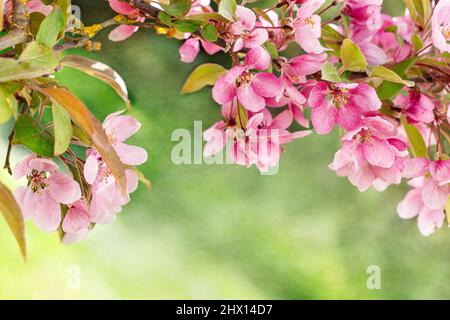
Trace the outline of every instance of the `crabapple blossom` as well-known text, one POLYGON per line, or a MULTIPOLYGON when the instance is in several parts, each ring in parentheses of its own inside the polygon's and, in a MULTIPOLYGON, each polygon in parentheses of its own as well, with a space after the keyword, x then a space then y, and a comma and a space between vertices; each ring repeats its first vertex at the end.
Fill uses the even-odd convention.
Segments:
MULTIPOLYGON (((86 161, 84 167, 84 178, 92 187, 92 199, 90 209, 90 217, 92 222, 103 224, 109 223, 113 221, 116 213, 120 212, 122 207, 130 201, 129 194, 134 192, 137 188, 138 180, 136 173, 130 169, 126 170, 127 186, 125 195, 118 185, 110 169, 106 164, 104 160, 96 149, 91 148, 87 150, 86 161)), ((128 138, 137 132, 141 125, 136 119, 128 115, 122 115, 122 112, 116 112, 105 118, 103 126, 112 146, 123 163, 127 165, 140 165, 147 161, 147 153, 143 148, 126 144, 123 142, 128 138)))
POLYGON ((251 49, 262 45, 268 38, 268 32, 264 29, 255 28, 256 21, 256 17, 255 13, 251 10, 243 6, 238 5, 236 9, 236 21, 231 24, 230 28, 230 32, 231 40, 234 42, 233 47, 233 51, 236 52, 240 51, 242 48, 246 48, 251 49))
MULTIPOLYGON (((123 15, 131 19, 137 20, 141 22, 145 20, 145 17, 141 16, 141 14, 138 10, 134 8, 129 4, 125 2, 118 0, 109 0, 109 3, 112 9, 119 14, 123 15)), ((139 27, 134 25, 124 25, 117 26, 113 31, 111 31, 108 38, 112 41, 123 41, 131 37, 134 33, 138 31, 139 27)))
POLYGON ((64 233, 63 242, 67 244, 80 241, 86 238, 89 232, 89 229, 91 222, 89 210, 85 200, 80 200, 70 205, 63 220, 62 225, 62 229, 64 233))
POLYGON ((32 219, 41 230, 48 232, 55 231, 59 226, 62 218, 60 204, 71 204, 79 200, 81 196, 80 186, 71 176, 58 170, 58 166, 53 161, 48 159, 40 158, 33 154, 27 157, 22 161, 16 165, 13 175, 17 180, 25 176, 27 180, 27 186, 17 188, 14 194, 23 212, 25 219, 32 219))
POLYGON ((365 191, 371 186, 381 190, 385 189, 388 185, 401 183, 402 173, 407 157, 406 144, 401 138, 396 135, 396 128, 392 123, 378 116, 364 118, 360 127, 344 135, 342 148, 336 152, 333 162, 328 166, 340 176, 348 176, 349 181, 361 191, 365 191))
POLYGON ((337 83, 339 84, 328 84, 325 82, 319 82, 310 92, 308 102, 312 109, 311 120, 316 131, 320 134, 328 134, 337 123, 346 130, 353 130, 362 125, 364 114, 369 112, 378 110, 381 106, 381 102, 373 88, 363 83, 357 84, 337 83))
POLYGON ((226 74, 219 78, 213 88, 212 92, 214 100, 220 104, 225 104, 231 102, 236 97, 243 106, 250 111, 257 112, 263 109, 266 105, 265 98, 275 97, 279 95, 283 89, 278 78, 274 74, 267 72, 260 72, 255 74, 250 70, 263 70, 267 68, 270 61, 270 57, 266 50, 261 47, 255 47, 248 52, 244 64, 236 66, 229 70, 226 74))
POLYGON ((449 45, 450 37, 450 0, 440 0, 434 9, 433 15, 431 19, 432 23, 432 39, 434 46, 443 52, 450 52, 450 43, 449 45))
POLYGON ((433 111, 435 106, 433 101, 425 95, 420 93, 421 92, 410 91, 407 96, 402 95, 398 95, 394 102, 397 106, 401 108, 401 112, 405 115, 409 122, 418 122, 429 123, 434 120, 434 115, 433 111))
POLYGON ((315 13, 325 2, 325 0, 309 0, 302 3, 298 11, 294 24, 295 38, 298 44, 308 53, 314 53, 319 54, 324 51, 324 47, 320 43, 319 39, 321 36, 321 17, 315 13))

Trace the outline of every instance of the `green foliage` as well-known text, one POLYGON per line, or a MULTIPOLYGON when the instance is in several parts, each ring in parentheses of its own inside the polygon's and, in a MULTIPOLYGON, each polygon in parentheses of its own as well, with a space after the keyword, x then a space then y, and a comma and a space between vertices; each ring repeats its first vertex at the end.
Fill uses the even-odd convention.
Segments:
POLYGON ((178 20, 174 22, 173 25, 177 30, 181 32, 185 32, 192 33, 199 29, 199 28, 201 24, 200 22, 193 20, 178 20))
POLYGON ((27 46, 18 60, 7 58, 0 58, 0 82, 4 82, 18 80, 31 79, 53 73, 55 69, 58 65, 58 61, 53 50, 36 42, 30 42, 27 46))
POLYGON ((419 157, 428 158, 428 155, 426 145, 422 136, 418 129, 414 126, 407 123, 406 117, 402 117, 401 122, 404 128, 408 138, 409 146, 414 157, 419 157))
POLYGON ((322 75, 322 80, 324 80, 337 83, 342 82, 342 80, 339 75, 334 65, 327 61, 323 66, 321 71, 322 75))
POLYGON ((214 85, 218 78, 222 75, 227 71, 223 66, 216 64, 210 63, 206 63, 197 67, 188 77, 181 90, 181 93, 190 93, 195 92, 199 90, 208 85, 214 85))
POLYGON ((230 21, 233 21, 234 19, 237 6, 237 5, 235 0, 221 0, 219 4, 219 8, 218 10, 219 14, 225 18, 230 21))
POLYGON ((217 41, 218 37, 218 32, 214 25, 208 23, 202 28, 201 33, 203 37, 206 41, 213 42, 217 41))
POLYGON ((354 72, 360 72, 365 71, 366 67, 366 59, 358 45, 356 45, 353 41, 349 39, 345 39, 342 44, 340 52, 344 70, 348 70, 354 72))
POLYGON ((161 3, 160 5, 164 10, 166 12, 170 15, 176 17, 182 17, 186 15, 189 11, 191 7, 192 1, 190 0, 169 0, 169 4, 165 4, 161 3))
POLYGON ((61 32, 65 26, 65 22, 64 15, 62 11, 59 7, 55 7, 53 11, 43 20, 41 24, 38 32, 36 36, 36 41, 40 44, 48 47, 52 47, 58 40, 59 36, 61 32))
POLYGON ((29 115, 20 115, 17 120, 15 124, 14 131, 14 135, 12 143, 16 145, 22 145, 26 147, 31 151, 41 156, 48 157, 53 157, 54 153, 54 139, 51 133, 42 126, 38 120, 34 118, 29 115))
POLYGON ((64 153, 68 148, 71 142, 73 132, 70 114, 56 102, 52 104, 52 110, 54 129, 54 155, 56 156, 64 153))

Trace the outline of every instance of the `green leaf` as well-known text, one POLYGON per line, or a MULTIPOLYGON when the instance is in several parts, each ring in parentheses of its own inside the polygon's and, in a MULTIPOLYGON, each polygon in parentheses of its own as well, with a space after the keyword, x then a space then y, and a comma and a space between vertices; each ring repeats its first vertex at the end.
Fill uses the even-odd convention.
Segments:
POLYGON ((371 73, 371 77, 378 78, 395 83, 403 84, 409 87, 412 87, 416 84, 412 81, 410 81, 402 79, 398 74, 391 70, 383 66, 377 66, 373 68, 371 73))
POLYGON ((183 86, 180 93, 190 93, 195 92, 199 90, 208 85, 214 85, 218 78, 224 74, 227 70, 223 66, 216 64, 211 63, 207 63, 199 66, 190 74, 183 86))
POLYGON ((415 51, 419 51, 423 46, 423 42, 419 35, 417 34, 413 34, 411 38, 411 40, 413 47, 415 51))
POLYGON ((159 3, 164 10, 166 12, 170 15, 176 17, 182 17, 186 15, 189 11, 191 7, 192 1, 190 0, 170 0, 168 4, 159 3))
POLYGON ((345 39, 341 47, 341 58, 343 65, 344 69, 354 72, 361 72, 365 71, 366 67, 366 59, 359 47, 353 41, 349 39, 345 39))
MULTIPOLYGON (((6 122, 11 118, 12 112, 10 104, 10 98, 11 98, 6 89, 2 86, 0 86, 0 124, 2 124, 6 122)), ((16 99, 13 96, 14 100, 16 99)))
POLYGON ((52 135, 34 118, 29 115, 20 115, 17 120, 15 124, 14 131, 14 135, 12 143, 16 145, 22 145, 26 147, 33 152, 39 155, 46 157, 53 157, 54 153, 54 139, 52 135))
POLYGON ((278 51, 274 43, 270 41, 266 41, 263 45, 268 52, 272 60, 278 58, 278 51))
POLYGON ((169 15, 165 12, 164 11, 160 11, 158 15, 158 19, 164 24, 168 26, 171 26, 172 24, 170 15, 169 15))
MULTIPOLYGON (((399 91, 403 88, 403 84, 388 82, 390 81, 384 81, 377 87, 376 91, 378 96, 381 100, 385 100, 390 99, 395 97, 399 91)), ((412 66, 415 61, 415 58, 408 58, 394 65, 389 69, 393 71, 401 77, 406 77, 406 71, 412 66)))
POLYGON ((71 119, 70 114, 62 107, 57 103, 55 101, 52 105, 52 112, 54 127, 54 155, 57 156, 63 154, 67 150, 70 145, 73 133, 71 119))
POLYGON ((230 21, 234 20, 235 13, 236 11, 237 5, 235 0, 221 0, 219 4, 218 13, 225 18, 230 21))
POLYGON ((36 42, 30 42, 18 60, 6 58, 0 58, 0 82, 4 82, 18 80, 30 79, 53 73, 58 66, 58 61, 55 54, 52 49, 41 45, 36 42))
POLYGON ((55 7, 53 11, 45 18, 41 24, 38 32, 36 37, 36 41, 40 44, 48 47, 52 47, 57 41, 62 30, 65 26, 65 20, 64 15, 62 11, 59 7, 55 7))
POLYGON ((422 136, 418 129, 413 125, 407 123, 407 121, 405 117, 401 117, 401 122, 404 128, 408 138, 409 146, 413 155, 415 158, 419 157, 428 158, 428 155, 426 145, 422 136))
POLYGON ((334 65, 327 61, 323 66, 322 69, 321 74, 322 72, 322 80, 339 83, 339 82, 343 82, 342 81, 334 65))
POLYGON ((200 26, 201 25, 200 22, 193 20, 178 20, 173 23, 173 25, 178 31, 183 32, 187 32, 191 33, 196 31, 200 26))
POLYGON ((201 32, 204 39, 205 40, 211 42, 216 42, 218 38, 218 32, 216 28, 211 24, 206 24, 203 28, 201 32))
POLYGON ((26 259, 26 246, 25 231, 24 220, 19 206, 16 201, 14 196, 8 188, 0 182, 0 212, 4 217, 17 242, 19 245, 21 253, 24 259, 26 259))

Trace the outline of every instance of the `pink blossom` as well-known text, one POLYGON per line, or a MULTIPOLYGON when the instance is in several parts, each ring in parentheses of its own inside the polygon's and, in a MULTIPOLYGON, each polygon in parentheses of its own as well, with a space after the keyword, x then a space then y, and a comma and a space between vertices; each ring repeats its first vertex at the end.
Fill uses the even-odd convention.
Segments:
MULTIPOLYGON (((135 19, 141 22, 145 20, 145 17, 141 16, 140 12, 136 9, 132 7, 129 3, 118 0, 109 0, 109 4, 114 11, 131 19, 135 19)), ((139 27, 132 25, 120 25, 110 32, 109 37, 110 41, 122 41, 127 39, 133 35, 134 33, 138 31, 139 27)))
POLYGON ((349 181, 361 191, 367 190, 370 186, 374 186, 377 190, 382 190, 390 184, 396 184, 400 183, 407 156, 406 143, 397 136, 395 126, 390 122, 378 116, 364 118, 361 126, 357 129, 346 134, 343 138, 343 146, 336 154, 332 163, 329 167, 333 170, 340 176, 348 176, 349 181))
POLYGON ((200 50, 200 43, 206 52, 210 55, 212 55, 224 49, 219 46, 196 37, 189 37, 184 43, 179 50, 180 57, 182 62, 189 63, 193 62, 196 58, 200 50))
POLYGON ((23 213, 25 219, 33 219, 38 227, 44 231, 50 232, 56 230, 59 226, 61 222, 61 215, 60 204, 70 204, 80 199, 81 195, 80 185, 70 176, 65 173, 58 171, 58 166, 52 161, 48 159, 40 158, 33 154, 27 157, 21 162, 16 165, 13 175, 17 180, 25 176, 29 184, 25 187, 19 187, 14 193, 23 213))
POLYGON ((308 53, 314 53, 318 54, 322 53, 324 49, 320 43, 319 39, 321 35, 321 17, 315 13, 325 2, 325 0, 309 0, 304 2, 298 10, 296 18, 294 22, 294 26, 295 38, 300 47, 308 53))
POLYGON ((319 134, 327 134, 332 130, 336 123, 348 130, 353 130, 362 125, 363 120, 362 118, 365 113, 377 110, 381 107, 381 102, 373 88, 363 83, 355 84, 349 84, 341 83, 330 86, 325 82, 319 82, 311 91, 309 97, 309 105, 313 108, 311 117, 313 126, 319 134))
MULTIPOLYGON (((115 218, 115 214, 121 211, 121 207, 130 201, 129 194, 135 191, 137 187, 138 181, 136 173, 132 169, 126 170, 127 188, 125 196, 117 184, 115 178, 96 149, 88 149, 84 169, 84 176, 87 182, 92 185, 92 198, 90 210, 91 221, 102 224, 111 222, 115 218)), ((147 161, 147 153, 143 148, 126 144, 123 142, 128 138, 137 132, 141 125, 136 119, 128 115, 121 115, 122 112, 117 112, 108 116, 103 122, 103 126, 110 142, 123 163, 127 165, 140 165, 147 161)))
POLYGON ((247 53, 244 65, 239 65, 232 68, 224 75, 220 77, 214 86, 212 92, 214 100, 218 103, 222 105, 229 103, 236 97, 241 104, 248 110, 253 112, 257 112, 263 109, 266 104, 265 98, 267 98, 279 96, 283 89, 278 79, 274 74, 266 72, 254 73, 250 71, 252 69, 263 70, 268 68, 270 61, 270 57, 266 50, 261 47, 257 47, 252 49, 247 53))
POLYGON ((419 188, 414 188, 408 192, 403 200, 398 204, 397 208, 397 212, 402 219, 410 219, 418 216, 417 222, 419 230, 424 236, 428 236, 435 232, 435 230, 441 228, 444 222, 445 216, 443 208, 435 209, 431 209, 427 207, 423 201, 422 196, 422 190, 419 188))
POLYGON ((270 168, 276 166, 279 161, 282 145, 290 142, 294 139, 304 137, 310 134, 310 131, 302 131, 291 133, 286 130, 292 122, 292 115, 289 110, 285 110, 273 119, 268 111, 254 114, 248 121, 245 130, 241 134, 238 130, 233 138, 234 140, 231 151, 231 159, 238 164, 248 166, 255 164, 261 172, 266 172, 270 168))
POLYGON ((410 123, 415 123, 419 122, 428 123, 432 122, 434 119, 434 115, 433 111, 435 106, 433 101, 425 95, 419 92, 411 90, 407 96, 402 95, 398 95, 394 102, 398 106, 401 108, 401 112, 405 115, 410 123))
POLYGON ((450 37, 450 0, 440 0, 434 9, 433 15, 431 19, 432 23, 432 41, 435 47, 436 47, 442 52, 450 52, 450 43, 449 45, 450 37))
POLYGON ((63 242, 67 244, 80 241, 86 238, 89 232, 89 228, 91 223, 90 218, 89 210, 85 200, 80 200, 70 205, 68 210, 64 218, 62 225, 62 229, 64 233, 63 242))
POLYGON ((236 21, 232 23, 230 28, 230 32, 232 36, 232 40, 234 40, 233 49, 234 52, 240 51, 242 48, 246 48, 251 49, 260 46, 267 41, 268 37, 268 33, 265 29, 255 28, 256 21, 256 17, 255 13, 251 10, 243 6, 238 5, 236 9, 236 21))

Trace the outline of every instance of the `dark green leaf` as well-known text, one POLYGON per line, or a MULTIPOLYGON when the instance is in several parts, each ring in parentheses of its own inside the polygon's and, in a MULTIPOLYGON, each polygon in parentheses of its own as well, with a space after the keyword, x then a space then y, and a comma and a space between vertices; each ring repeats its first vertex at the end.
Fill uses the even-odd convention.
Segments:
POLYGON ((203 27, 202 31, 202 35, 205 40, 210 42, 214 42, 217 41, 218 37, 218 32, 216 28, 211 24, 207 24, 203 27))
POLYGON ((37 120, 29 115, 20 115, 17 120, 14 129, 14 137, 12 143, 18 145, 22 145, 26 147, 33 152, 39 155, 46 157, 53 157, 54 153, 54 139, 52 135, 45 129, 42 126, 37 120))
POLYGON ((165 4, 161 3, 160 5, 164 10, 166 12, 170 15, 176 17, 182 17, 186 15, 189 11, 191 7, 192 1, 190 0, 169 0, 169 4, 165 4))
POLYGON ((199 22, 192 20, 178 20, 173 23, 173 25, 178 31, 183 32, 187 32, 191 33, 196 31, 200 26, 201 25, 199 22))

